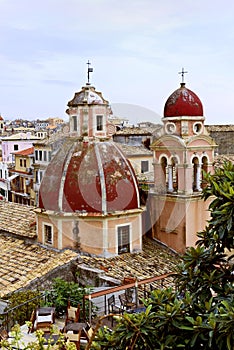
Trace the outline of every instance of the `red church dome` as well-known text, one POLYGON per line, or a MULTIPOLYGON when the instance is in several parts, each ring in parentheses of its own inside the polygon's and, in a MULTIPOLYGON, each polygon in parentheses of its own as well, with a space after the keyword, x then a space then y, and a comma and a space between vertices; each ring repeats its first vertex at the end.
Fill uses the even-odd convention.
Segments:
POLYGON ((69 137, 54 157, 48 166, 41 184, 39 194, 39 207, 43 209, 62 212, 70 212, 105 213, 122 210, 137 209, 140 205, 138 187, 136 177, 130 164, 116 145, 112 142, 107 141, 103 142, 94 142, 84 143, 69 137))
POLYGON ((164 118, 169 117, 190 116, 203 116, 203 107, 201 102, 197 95, 192 91, 188 89, 185 87, 185 83, 181 83, 181 87, 176 90, 170 95, 165 104, 164 111, 164 118))

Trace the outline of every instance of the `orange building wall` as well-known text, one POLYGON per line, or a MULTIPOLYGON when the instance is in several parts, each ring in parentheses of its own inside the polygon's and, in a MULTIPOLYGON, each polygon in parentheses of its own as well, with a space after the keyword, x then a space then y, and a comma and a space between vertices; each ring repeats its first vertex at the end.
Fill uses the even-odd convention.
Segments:
POLYGON ((184 253, 186 247, 195 246, 195 242, 197 241, 197 232, 201 231, 206 227, 206 222, 209 218, 209 213, 207 210, 209 203, 201 199, 201 196, 188 196, 184 197, 167 195, 165 196, 151 196, 150 201, 151 201, 150 205, 152 229, 152 236, 173 249, 180 253, 184 253))
POLYGON ((57 217, 54 215, 49 215, 43 214, 37 214, 38 242, 44 244, 43 239, 43 223, 53 225, 53 247, 58 249, 71 248, 77 248, 77 242, 74 240, 75 236, 73 231, 75 226, 75 222, 78 221, 78 231, 79 229, 78 237, 80 241, 80 249, 91 254, 101 255, 105 251, 114 254, 118 254, 118 249, 117 232, 116 225, 131 225, 131 237, 132 241, 130 246, 131 250, 140 250, 141 248, 142 235, 141 218, 141 213, 137 213, 136 215, 121 216, 117 217, 95 218, 73 217, 67 218, 57 217))

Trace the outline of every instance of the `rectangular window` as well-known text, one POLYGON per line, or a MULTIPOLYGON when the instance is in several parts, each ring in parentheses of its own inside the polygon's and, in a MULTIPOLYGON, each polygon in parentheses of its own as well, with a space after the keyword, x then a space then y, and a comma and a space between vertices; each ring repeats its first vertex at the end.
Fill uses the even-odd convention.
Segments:
POLYGON ((103 116, 101 115, 97 115, 96 117, 97 127, 97 131, 102 131, 103 129, 103 116))
POLYGON ((24 166, 25 168, 27 164, 26 163, 26 159, 24 159, 24 166))
POLYGON ((14 151, 17 151, 18 149, 18 144, 14 144, 14 151))
POLYGON ((24 166, 23 165, 23 161, 24 160, 20 159, 20 167, 24 166))
POLYGON ((118 229, 118 254, 127 253, 125 252, 130 252, 130 227, 129 225, 125 225, 123 226, 119 226, 118 229))
POLYGON ((148 160, 146 161, 141 161, 141 173, 144 173, 149 171, 149 161, 148 160))
POLYGON ((42 161, 42 150, 39 150, 39 161, 42 161))
POLYGON ((48 244, 53 244, 53 239, 52 226, 47 224, 44 224, 44 242, 48 244))
POLYGON ((77 131, 77 116, 74 116, 72 117, 73 121, 73 131, 77 131))
POLYGON ((44 151, 44 160, 46 163, 47 159, 47 151, 44 151))
POLYGON ((38 160, 38 150, 35 150, 35 160, 38 160))

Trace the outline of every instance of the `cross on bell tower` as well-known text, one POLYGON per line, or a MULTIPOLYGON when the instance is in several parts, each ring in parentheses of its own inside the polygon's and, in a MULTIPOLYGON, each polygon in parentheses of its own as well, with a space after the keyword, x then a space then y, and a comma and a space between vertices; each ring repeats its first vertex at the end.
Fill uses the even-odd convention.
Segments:
POLYGON ((188 73, 188 71, 184 71, 184 69, 183 67, 181 72, 178 72, 178 74, 181 74, 182 78, 182 84, 184 84, 184 74, 188 73))
POLYGON ((90 79, 90 72, 93 72, 93 68, 90 67, 91 64, 88 59, 87 66, 88 64, 87 74, 88 80, 87 85, 90 85, 89 81, 90 79))

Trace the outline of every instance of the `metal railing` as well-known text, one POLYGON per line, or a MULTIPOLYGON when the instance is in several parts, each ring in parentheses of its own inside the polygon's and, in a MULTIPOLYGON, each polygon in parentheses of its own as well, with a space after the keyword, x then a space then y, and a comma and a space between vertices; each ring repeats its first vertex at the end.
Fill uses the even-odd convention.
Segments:
MULTIPOLYGON (((142 299, 149 297, 149 296, 153 289, 163 288, 173 285, 173 272, 141 280, 135 280, 134 282, 112 287, 107 287, 99 291, 93 292, 83 297, 83 305, 81 305, 82 317, 84 320, 88 318, 90 323, 92 323, 92 317, 101 316, 109 314, 108 305, 108 298, 114 294, 116 298, 116 304, 121 306, 118 295, 127 291, 132 291, 134 307, 138 307, 142 299)), ((32 311, 36 307, 43 305, 46 305, 49 294, 42 291, 39 295, 9 309, 7 307, 5 312, 0 314, 0 326, 3 326, 9 332, 14 324, 18 322, 20 313, 24 315, 24 320, 22 320, 22 325, 26 320, 30 320, 32 311)), ((50 292, 53 293, 52 289, 50 292)))
POLYGON ((41 303, 45 303, 46 301, 46 295, 42 292, 41 295, 39 295, 24 302, 9 309, 6 306, 6 311, 5 311, 1 314, 0 315, 0 322, 1 326, 5 328, 8 332, 12 328, 15 323, 19 323, 19 315, 22 314, 24 315, 24 321, 26 320, 30 320, 31 315, 33 306, 34 305, 40 306, 41 303))
POLYGON ((160 289, 174 284, 172 275, 174 273, 168 273, 162 275, 149 278, 141 280, 135 280, 134 282, 113 287, 106 287, 106 288, 96 292, 94 292, 84 296, 83 304, 83 308, 85 308, 85 302, 89 301, 88 305, 89 309, 88 316, 89 314, 89 323, 92 324, 92 315, 95 314, 94 310, 98 309, 97 315, 100 316, 106 315, 110 313, 108 309, 108 298, 115 294, 116 306, 122 307, 119 300, 119 294, 120 294, 130 289, 133 293, 133 297, 134 307, 137 308, 142 299, 146 299, 149 296, 153 289, 160 289))

